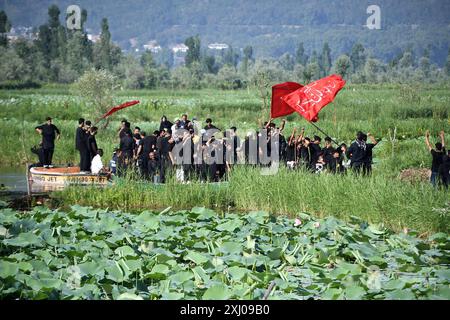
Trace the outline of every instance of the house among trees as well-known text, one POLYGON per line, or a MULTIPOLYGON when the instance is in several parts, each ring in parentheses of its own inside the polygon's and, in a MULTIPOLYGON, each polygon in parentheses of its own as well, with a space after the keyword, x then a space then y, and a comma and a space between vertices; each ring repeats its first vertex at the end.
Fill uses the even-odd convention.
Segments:
POLYGON ((143 45, 144 50, 149 51, 156 54, 162 50, 162 49, 160 45, 159 46, 156 40, 152 40, 147 43, 143 45))
POLYGON ((230 47, 226 44, 222 43, 212 43, 208 45, 208 48, 212 50, 224 50, 229 48, 230 47))
POLYGON ((177 44, 173 46, 172 45, 171 50, 174 51, 172 52, 176 54, 180 52, 182 53, 186 53, 189 49, 185 44, 177 44))
POLYGON ((92 41, 94 43, 98 42, 99 40, 100 42, 101 37, 100 35, 88 34, 87 35, 88 40, 92 41))

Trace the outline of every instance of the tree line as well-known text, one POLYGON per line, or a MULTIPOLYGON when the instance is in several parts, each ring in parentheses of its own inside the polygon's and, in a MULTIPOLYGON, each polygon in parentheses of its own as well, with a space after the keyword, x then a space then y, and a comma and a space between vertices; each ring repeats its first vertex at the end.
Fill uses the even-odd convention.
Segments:
POLYGON ((226 49, 214 52, 203 47, 199 35, 188 37, 184 43, 189 49, 184 57, 184 64, 174 66, 174 60, 181 57, 166 49, 156 55, 148 51, 139 55, 123 52, 121 48, 112 42, 107 18, 101 21, 100 41, 89 41, 85 26, 88 16, 87 10, 82 10, 81 30, 70 30, 60 23, 61 12, 55 4, 48 8, 48 22, 39 27, 37 37, 32 40, 21 38, 14 41, 8 41, 7 33, 11 30, 11 24, 5 12, 0 10, 0 83, 73 83, 88 70, 106 70, 116 77, 122 87, 131 89, 180 88, 195 89, 204 88, 237 89, 249 86, 288 81, 306 83, 336 72, 352 83, 411 82, 439 82, 448 81, 450 77, 450 49, 445 66, 441 68, 430 60, 431 48, 425 48, 419 57, 411 46, 386 63, 373 57, 370 50, 358 42, 353 45, 351 51, 340 55, 333 61, 330 46, 326 41, 320 52, 314 51, 308 55, 303 43, 299 43, 294 52, 287 52, 277 58, 255 58, 253 46, 247 46, 241 50, 230 46, 226 49))

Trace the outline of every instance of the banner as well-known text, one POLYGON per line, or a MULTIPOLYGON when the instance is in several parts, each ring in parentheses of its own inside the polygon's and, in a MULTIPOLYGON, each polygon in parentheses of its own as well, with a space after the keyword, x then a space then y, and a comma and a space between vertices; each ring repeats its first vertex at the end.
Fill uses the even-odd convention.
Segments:
POLYGON ((122 104, 111 108, 108 112, 103 115, 100 119, 103 119, 107 117, 120 110, 137 104, 141 102, 137 100, 133 100, 135 101, 126 102, 122 104))
POLYGON ((271 112, 271 118, 276 118, 291 114, 296 111, 290 107, 286 102, 281 99, 282 97, 291 93, 303 87, 303 85, 293 82, 287 82, 279 84, 273 86, 272 89, 271 112))
POLYGON ((346 82, 339 75, 332 75, 313 82, 289 94, 282 97, 281 98, 284 102, 310 122, 316 122, 318 119, 318 114, 323 107, 332 102, 339 91, 344 87, 346 82))

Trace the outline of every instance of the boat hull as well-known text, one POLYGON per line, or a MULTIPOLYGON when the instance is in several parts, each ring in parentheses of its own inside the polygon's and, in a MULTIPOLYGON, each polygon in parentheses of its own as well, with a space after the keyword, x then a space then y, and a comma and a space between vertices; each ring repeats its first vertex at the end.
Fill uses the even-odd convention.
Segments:
POLYGON ((109 181, 106 176, 101 176, 81 173, 78 167, 52 168, 47 168, 38 167, 30 169, 30 179, 34 184, 45 185, 65 186, 66 185, 107 185, 109 181))

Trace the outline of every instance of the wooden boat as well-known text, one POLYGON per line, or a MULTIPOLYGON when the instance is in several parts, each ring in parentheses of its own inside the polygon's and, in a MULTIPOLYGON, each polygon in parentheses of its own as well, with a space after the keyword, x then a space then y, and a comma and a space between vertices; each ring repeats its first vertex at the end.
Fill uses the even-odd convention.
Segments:
POLYGON ((107 185, 109 182, 108 177, 91 174, 81 173, 79 167, 58 167, 50 168, 36 167, 32 167, 29 172, 29 178, 33 183, 41 185, 53 185, 57 186, 74 185, 78 184, 83 185, 107 185))

